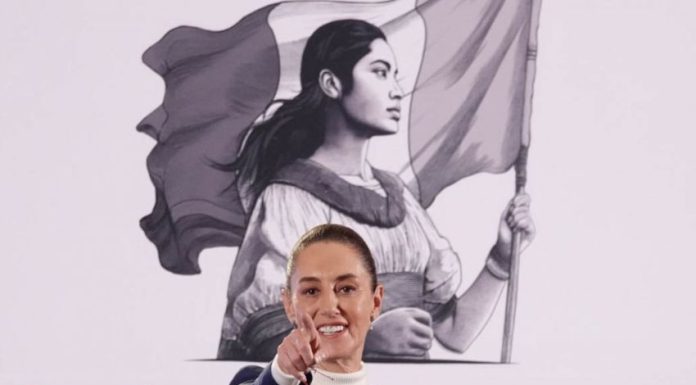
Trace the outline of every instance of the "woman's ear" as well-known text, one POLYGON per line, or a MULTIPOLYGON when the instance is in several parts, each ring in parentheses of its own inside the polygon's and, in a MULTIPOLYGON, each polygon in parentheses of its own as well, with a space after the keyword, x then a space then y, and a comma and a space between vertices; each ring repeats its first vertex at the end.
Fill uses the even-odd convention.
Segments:
POLYGON ((296 317, 294 313, 294 308, 292 305, 291 295, 290 291, 286 288, 281 288, 281 297, 285 312, 288 319, 295 327, 296 323, 296 317))
POLYGON ((378 284, 374 292, 373 297, 373 310, 371 315, 373 320, 377 318, 380 314, 383 301, 384 292, 384 288, 382 284, 378 284))
POLYGON ((322 69, 319 74, 319 85, 326 96, 332 99, 338 99, 342 94, 342 86, 339 78, 331 71, 327 69, 322 69))

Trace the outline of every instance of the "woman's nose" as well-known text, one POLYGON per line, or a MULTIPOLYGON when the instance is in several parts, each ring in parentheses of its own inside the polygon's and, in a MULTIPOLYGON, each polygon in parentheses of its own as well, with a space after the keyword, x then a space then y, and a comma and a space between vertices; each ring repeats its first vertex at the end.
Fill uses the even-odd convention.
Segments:
POLYGON ((335 292, 331 292, 325 293, 321 297, 319 303, 319 311, 325 315, 330 315, 328 316, 334 315, 338 313, 338 299, 335 292))
POLYGON ((403 91, 398 81, 395 79, 393 83, 392 88, 389 93, 389 97, 392 99, 402 100, 403 96, 403 91))

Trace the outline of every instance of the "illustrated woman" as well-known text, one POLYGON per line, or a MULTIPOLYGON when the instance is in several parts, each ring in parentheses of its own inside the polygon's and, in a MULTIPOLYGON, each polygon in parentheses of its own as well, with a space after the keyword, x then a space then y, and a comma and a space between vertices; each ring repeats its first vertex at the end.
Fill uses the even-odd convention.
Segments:
POLYGON ((535 232, 529 209, 530 198, 520 194, 511 201, 501 217, 497 240, 477 278, 461 296, 456 295, 461 280, 460 261, 447 240, 438 234, 428 215, 396 175, 371 167, 365 157, 371 137, 396 133, 401 117, 402 91, 396 79, 398 68, 394 55, 382 30, 361 20, 341 20, 322 25, 308 40, 301 61, 301 92, 294 98, 283 103, 270 118, 252 127, 237 160, 230 169, 238 174, 239 188, 251 212, 244 238, 231 272, 218 357, 251 360, 270 360, 293 327, 287 319, 281 292, 285 284, 285 266, 295 241, 311 228, 324 223, 340 224, 354 229, 372 250, 378 279, 386 288, 381 313, 374 321, 365 343, 365 356, 381 358, 426 358, 434 338, 451 351, 463 352, 486 324, 505 285, 511 250, 511 231, 521 231, 523 248, 531 241, 535 232))
POLYGON ((377 281, 375 262, 365 241, 355 232, 348 227, 332 224, 325 224, 313 228, 298 241, 290 256, 282 296, 283 306, 288 319, 292 321, 294 328, 282 341, 272 362, 256 380, 258 384, 276 383, 280 385, 291 385, 300 381, 307 384, 309 375, 313 378, 312 384, 367 384, 362 358, 366 337, 372 323, 380 313, 384 289, 377 281))

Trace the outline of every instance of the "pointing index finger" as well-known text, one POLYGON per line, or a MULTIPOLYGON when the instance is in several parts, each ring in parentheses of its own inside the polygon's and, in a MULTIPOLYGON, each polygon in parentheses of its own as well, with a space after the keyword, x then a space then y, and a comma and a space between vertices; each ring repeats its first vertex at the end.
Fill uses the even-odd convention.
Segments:
POLYGON ((314 354, 318 350, 319 346, 319 336, 314 323, 311 317, 307 313, 300 309, 296 309, 296 312, 298 320, 298 325, 299 329, 302 334, 309 342, 314 354))

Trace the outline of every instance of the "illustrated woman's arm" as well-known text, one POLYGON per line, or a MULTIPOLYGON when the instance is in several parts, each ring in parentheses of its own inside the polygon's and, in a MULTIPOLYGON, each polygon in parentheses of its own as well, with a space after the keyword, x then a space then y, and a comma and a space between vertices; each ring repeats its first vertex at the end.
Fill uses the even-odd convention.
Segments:
POLYGON ((485 326, 493 312, 505 285, 511 257, 512 232, 516 230, 522 233, 522 249, 526 248, 535 236, 535 227, 529 212, 530 197, 523 193, 513 198, 501 216, 499 228, 498 239, 490 254, 485 267, 472 284, 461 296, 456 299, 448 314, 433 323, 435 337, 446 347, 454 351, 463 352, 468 348, 485 326))

